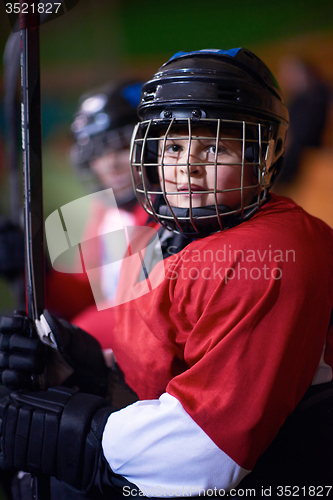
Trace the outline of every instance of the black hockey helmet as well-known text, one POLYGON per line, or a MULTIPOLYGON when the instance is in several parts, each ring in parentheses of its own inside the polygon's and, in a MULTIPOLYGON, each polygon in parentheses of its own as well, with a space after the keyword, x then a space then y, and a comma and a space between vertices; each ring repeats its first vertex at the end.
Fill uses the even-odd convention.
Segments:
MULTIPOLYGON (((280 166, 289 119, 289 115, 277 82, 268 68, 256 55, 243 47, 224 51, 211 49, 177 53, 161 67, 151 80, 144 84, 138 109, 140 120, 133 134, 131 161, 132 170, 138 171, 142 181, 134 183, 138 199, 149 214, 167 228, 181 232, 190 237, 200 237, 236 224, 251 216, 266 199, 267 193, 275 178, 280 166), (191 143, 194 139, 193 130, 204 127, 215 131, 216 137, 223 131, 223 137, 227 136, 227 129, 238 129, 243 146, 242 159, 240 163, 242 170, 250 164, 256 168, 258 182, 257 197, 245 206, 243 183, 239 185, 240 203, 236 211, 227 206, 218 204, 216 195, 219 191, 216 184, 211 192, 215 197, 215 204, 202 208, 192 208, 190 186, 188 193, 190 202, 188 209, 173 207, 169 201, 170 197, 163 180, 158 183, 158 168, 164 172, 164 146, 161 153, 157 154, 158 146, 166 143, 179 128, 191 143)), ((217 163, 217 156, 212 164, 217 168, 224 166, 217 163)), ((187 169, 192 165, 188 161, 187 169)))
POLYGON ((71 153, 71 159, 74 165, 78 166, 81 171, 88 173, 89 162, 111 150, 117 150, 129 147, 133 128, 138 119, 137 108, 140 98, 142 82, 136 81, 128 81, 119 83, 110 83, 102 87, 93 90, 81 96, 78 108, 71 127, 75 141, 71 153))

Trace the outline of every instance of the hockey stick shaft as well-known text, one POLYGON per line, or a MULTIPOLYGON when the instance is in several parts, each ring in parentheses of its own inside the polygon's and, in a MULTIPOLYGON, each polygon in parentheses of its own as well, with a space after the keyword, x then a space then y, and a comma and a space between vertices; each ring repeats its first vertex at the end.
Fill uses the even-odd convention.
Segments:
POLYGON ((38 319, 44 308, 44 232, 43 209, 42 172, 41 123, 40 78, 39 31, 38 20, 33 20, 29 13, 25 19, 25 14, 20 14, 21 44, 21 68, 22 102, 21 116, 22 120, 22 138, 24 181, 24 215, 25 237, 27 308, 28 316, 33 320, 38 319))
MULTIPOLYGON (((28 317, 34 321, 40 318, 44 308, 44 229, 43 206, 42 161, 41 116, 40 81, 39 18, 39 14, 31 11, 25 14, 20 11, 21 52, 21 68, 22 106, 21 110, 22 132, 23 165, 24 177, 24 213, 25 247, 26 293, 26 305, 28 317)), ((34 500, 50 500, 50 487, 49 478, 44 476, 32 477, 32 491, 34 500)))

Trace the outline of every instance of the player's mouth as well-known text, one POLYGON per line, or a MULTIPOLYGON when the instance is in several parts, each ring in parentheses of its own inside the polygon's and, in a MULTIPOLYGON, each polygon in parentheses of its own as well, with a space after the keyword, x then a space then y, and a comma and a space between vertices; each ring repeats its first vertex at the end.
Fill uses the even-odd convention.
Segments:
POLYGON ((203 194, 207 194, 207 190, 202 187, 202 186, 194 184, 190 185, 186 184, 178 187, 178 194, 182 196, 185 196, 189 197, 190 193, 190 188, 191 190, 191 196, 196 197, 202 196, 203 194))

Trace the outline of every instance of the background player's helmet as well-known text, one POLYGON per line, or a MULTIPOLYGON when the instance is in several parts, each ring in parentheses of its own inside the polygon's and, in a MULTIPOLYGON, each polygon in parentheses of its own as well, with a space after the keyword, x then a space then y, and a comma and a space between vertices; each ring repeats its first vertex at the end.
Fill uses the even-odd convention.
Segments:
MULTIPOLYGON (((179 52, 163 65, 150 81, 144 84, 138 109, 140 120, 133 134, 131 157, 131 171, 140 173, 140 180, 135 182, 135 192, 142 205, 148 213, 166 228, 180 232, 189 237, 201 237, 237 224, 248 218, 265 202, 269 190, 280 168, 289 116, 278 84, 267 66, 249 50, 239 48, 226 51, 209 49, 192 52, 179 52), (239 207, 235 209, 217 203, 218 186, 214 185, 215 204, 193 209, 191 201, 192 194, 189 186, 189 208, 173 207, 169 201, 171 195, 166 191, 163 173, 165 168, 163 144, 178 130, 190 142, 196 139, 195 129, 213 131, 216 139, 228 137, 228 130, 238 131, 238 140, 242 141, 242 170, 252 164, 257 178, 257 194, 250 203, 244 204, 244 188, 242 178, 239 184, 239 207)), ((216 158, 211 164, 216 168, 223 168, 216 158)), ((191 165, 188 159, 187 166, 188 172, 191 165)))
POLYGON ((133 129, 138 119, 137 110, 141 95, 142 82, 134 81, 127 81, 119 83, 110 83, 85 94, 80 97, 78 109, 71 127, 75 140, 71 152, 71 161, 77 167, 83 180, 91 180, 94 176, 90 167, 90 162, 106 154, 110 151, 117 151, 129 148, 133 129))

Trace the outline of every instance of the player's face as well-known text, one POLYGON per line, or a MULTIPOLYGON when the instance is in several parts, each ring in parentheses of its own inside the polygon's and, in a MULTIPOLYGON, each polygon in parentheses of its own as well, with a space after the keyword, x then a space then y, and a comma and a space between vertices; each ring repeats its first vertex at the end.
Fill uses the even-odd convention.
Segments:
POLYGON ((115 197, 118 198, 126 197, 131 190, 133 190, 129 162, 129 149, 125 148, 120 150, 113 150, 102 156, 92 161, 90 165, 92 170, 97 176, 104 187, 113 189, 115 197))
MULTIPOLYGON (((241 206, 242 146, 241 133, 234 131, 222 131, 217 147, 215 134, 209 130, 202 128, 192 133, 191 145, 186 137, 187 132, 180 131, 172 134, 172 139, 167 139, 164 152, 163 165, 159 167, 159 176, 162 189, 163 189, 163 176, 168 200, 171 206, 186 208, 190 208, 189 184, 191 188, 192 208, 218 204, 225 205, 235 210, 241 206), (215 161, 217 166, 215 170, 215 161)), ((252 165, 244 165, 243 180, 243 191, 244 205, 250 203, 257 192, 257 176, 252 165)), ((163 146, 162 139, 159 145, 159 161, 161 161, 163 146)))

